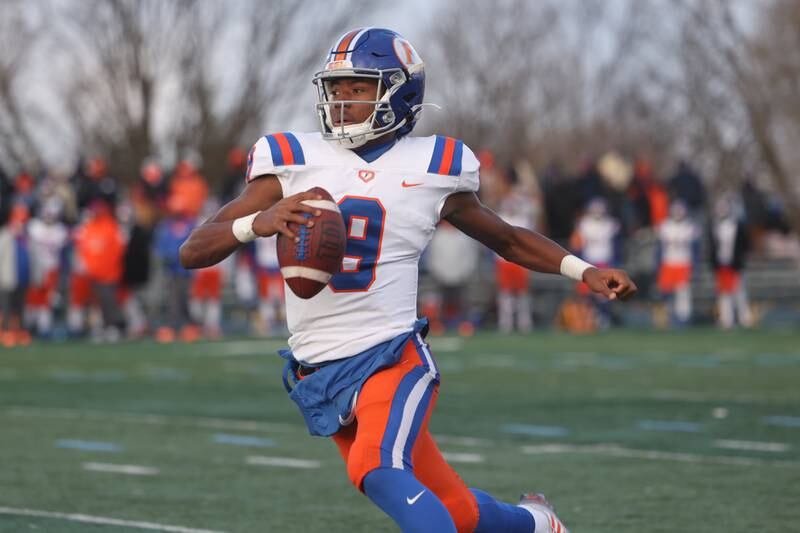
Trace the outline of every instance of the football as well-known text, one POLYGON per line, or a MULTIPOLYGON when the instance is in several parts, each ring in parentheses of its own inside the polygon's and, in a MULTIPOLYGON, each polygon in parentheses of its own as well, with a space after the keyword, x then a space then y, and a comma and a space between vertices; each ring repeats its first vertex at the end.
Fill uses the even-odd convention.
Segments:
POLYGON ((308 191, 322 196, 320 200, 306 200, 302 202, 321 211, 320 216, 314 218, 314 225, 310 228, 289 222, 289 228, 299 239, 299 243, 279 233, 277 241, 277 251, 281 274, 292 292, 299 297, 305 299, 311 298, 317 294, 325 287, 332 276, 339 271, 345 251, 346 241, 345 225, 338 206, 329 192, 320 187, 315 187, 308 191))

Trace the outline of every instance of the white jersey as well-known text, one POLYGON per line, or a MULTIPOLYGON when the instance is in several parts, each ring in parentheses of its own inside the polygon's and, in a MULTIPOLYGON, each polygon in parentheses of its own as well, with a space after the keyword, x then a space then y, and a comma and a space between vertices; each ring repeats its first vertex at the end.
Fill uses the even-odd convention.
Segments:
POLYGON ((662 263, 673 265, 688 265, 692 263, 692 248, 694 243, 699 236, 699 232, 695 224, 687 218, 682 220, 676 220, 668 217, 658 228, 658 234, 662 249, 662 263))
POLYGON ((59 222, 49 224, 37 218, 30 220, 27 230, 31 260, 32 277, 34 284, 40 284, 51 271, 56 270, 59 266, 62 252, 68 241, 69 233, 65 225, 59 222))
POLYGON ((471 150, 460 141, 445 137, 404 137, 371 164, 336 143, 324 141, 319 133, 282 133, 262 137, 250 153, 248 180, 267 174, 278 176, 285 197, 319 186, 327 190, 340 205, 347 233, 347 247, 340 271, 319 294, 308 300, 298 298, 290 290, 286 290, 286 311, 290 346, 297 360, 311 365, 352 356, 411 330, 417 317, 418 260, 433 234, 446 198, 457 191, 478 191, 478 162, 471 150))
POLYGON ((612 217, 604 216, 597 218, 590 216, 583 216, 580 221, 577 230, 582 242, 582 258, 593 264, 609 266, 613 264, 614 254, 614 240, 619 230, 619 224, 612 217))

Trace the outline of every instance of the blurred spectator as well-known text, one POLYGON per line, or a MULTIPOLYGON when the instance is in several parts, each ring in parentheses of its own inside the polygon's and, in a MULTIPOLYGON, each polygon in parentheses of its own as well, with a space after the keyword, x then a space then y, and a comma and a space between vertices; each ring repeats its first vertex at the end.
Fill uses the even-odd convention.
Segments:
POLYGON ((547 226, 549 237, 563 246, 568 246, 569 240, 573 232, 577 213, 582 205, 576 180, 568 176, 558 162, 552 162, 545 171, 542 178, 542 183, 547 226))
POLYGON ((436 292, 427 296, 429 300, 424 303, 425 313, 431 320, 431 332, 440 334, 448 327, 456 326, 460 335, 471 335, 474 331, 474 325, 470 320, 468 307, 464 303, 467 283, 474 278, 478 263, 480 250, 476 242, 445 221, 441 221, 438 226, 428 247, 426 259, 427 268, 437 285, 436 292))
POLYGON ((61 221, 62 207, 59 198, 51 197, 42 204, 38 217, 31 219, 28 228, 28 238, 31 263, 31 286, 28 291, 27 300, 28 310, 36 327, 36 333, 41 337, 47 338, 51 336, 53 325, 53 309, 59 283, 59 276, 62 258, 69 239, 69 230, 61 221))
MULTIPOLYGON (((599 197, 605 200, 607 213, 616 220, 622 234, 628 235, 631 224, 632 212, 626 192, 630 186, 633 176, 633 170, 630 164, 618 154, 612 151, 607 153, 601 157, 597 164, 597 172, 602 180, 599 197)), ((587 203, 596 197, 595 196, 585 197, 587 203)))
POLYGON ((700 177, 694 170, 687 161, 681 160, 678 164, 677 168, 675 172, 668 182, 668 186, 670 194, 672 200, 681 200, 692 218, 697 219, 706 205, 706 193, 704 185, 700 177))
POLYGON ((24 205, 28 213, 32 212, 36 206, 35 183, 33 176, 26 172, 24 172, 17 175, 14 181, 14 203, 18 205, 24 205))
POLYGON ((28 206, 23 202, 13 204, 6 226, 0 228, 0 312, 2 312, 2 321, 0 321, 0 343, 6 347, 12 347, 18 345, 26 345, 30 343, 30 333, 24 329, 23 317, 25 305, 25 296, 30 280, 30 265, 25 230, 29 215, 28 206))
POLYGON ((195 340, 199 335, 199 330, 190 316, 188 307, 190 294, 191 272, 182 267, 179 260, 179 248, 185 242, 195 225, 195 219, 187 215, 185 211, 178 210, 173 212, 159 223, 155 232, 155 252, 160 262, 164 272, 166 289, 163 293, 167 300, 167 316, 156 332, 156 339, 160 342, 174 342, 179 331, 184 340, 189 341, 195 340))
MULTIPOLYGON (((615 268, 621 263, 620 236, 620 223, 608 213, 606 201, 602 198, 595 198, 589 201, 585 214, 580 218, 571 240, 571 248, 574 253, 599 268, 615 268)), ((593 295, 586 284, 581 282, 577 285, 579 294, 586 298, 591 298, 597 313, 595 320, 595 325, 602 328, 610 326, 609 300, 601 295, 593 295)))
POLYGON ((167 210, 173 213, 181 213, 187 217, 196 217, 200 214, 208 199, 209 191, 206 181, 198 172, 193 163, 188 160, 180 160, 170 180, 167 202, 167 210))
MULTIPOLYGON (((224 262, 194 271, 192 278, 190 292, 190 305, 189 309, 194 322, 201 325, 203 334, 208 338, 217 339, 222 336, 221 321, 221 303, 224 265, 230 264, 228 258, 224 262)), ((187 195, 186 202, 180 204, 187 218, 193 218, 196 225, 198 216, 202 219, 209 217, 218 210, 219 205, 214 199, 207 201, 208 193, 208 188, 202 176, 192 170, 190 177, 184 178, 181 184, 172 183, 172 195, 187 195), (194 202, 198 202, 202 199, 202 203, 199 210, 194 202)), ((188 328, 182 335, 186 341, 195 340, 195 329, 188 328)), ((171 196, 169 202, 174 209, 177 201, 171 196)))
POLYGON ((742 282, 741 273, 745 265, 745 257, 748 250, 748 239, 745 224, 736 216, 733 203, 729 197, 721 197, 714 208, 714 214, 709 230, 710 254, 711 264, 716 274, 716 281, 718 309, 718 324, 724 329, 731 329, 738 319, 739 324, 745 327, 751 327, 753 320, 745 288, 742 282))
MULTIPOLYGON (((529 289, 530 271, 497 255, 495 259, 497 295, 498 328, 503 332, 510 332, 514 329, 515 317, 517 329, 522 332, 529 332, 533 326, 529 289)), ((499 204, 497 210, 498 215, 511 225, 534 230, 537 216, 537 203, 532 195, 526 193, 517 182, 514 171, 499 176, 498 183, 499 204)))
POLYGON ((0 227, 4 226, 7 222, 10 214, 12 199, 13 187, 4 171, 0 167, 0 227))
POLYGON ((78 207, 81 211, 91 206, 97 200, 102 200, 112 208, 116 205, 117 197, 117 184, 115 179, 109 175, 105 160, 99 157, 96 157, 89 160, 86 164, 85 170, 76 175, 76 182, 78 207))
POLYGON ((102 324, 93 326, 93 339, 111 342, 119 341, 124 323, 118 300, 118 289, 122 278, 125 247, 125 238, 121 228, 115 217, 111 205, 107 199, 98 197, 93 200, 89 207, 89 218, 77 228, 74 237, 77 254, 84 268, 92 295, 99 303, 102 316, 102 324))
POLYGON ((227 158, 227 167, 226 174, 221 183, 220 193, 221 197, 221 203, 225 204, 240 194, 246 183, 245 178, 252 154, 248 154, 245 150, 239 147, 234 147, 229 152, 227 158))
POLYGON ((659 242, 658 253, 659 270, 657 284, 662 295, 669 299, 670 317, 676 325, 683 326, 688 324, 692 315, 692 304, 691 281, 693 266, 696 262, 699 239, 699 232, 697 227, 690 217, 686 206, 682 200, 676 200, 671 203, 669 217, 658 229, 659 242))
POLYGON ((642 227, 657 227, 667 218, 669 209, 669 195, 663 186, 655 180, 650 161, 644 158, 640 158, 635 162, 633 178, 628 189, 628 196, 632 204, 633 217, 631 230, 635 230, 642 227))
POLYGON ((123 269, 121 298, 126 321, 127 335, 131 338, 139 338, 146 334, 149 329, 149 322, 146 315, 141 294, 151 279, 151 253, 153 238, 153 219, 156 213, 147 205, 131 203, 120 207, 120 220, 123 230, 126 235, 126 248, 123 260, 123 269))
POLYGON ((280 267, 278 262, 276 245, 277 241, 277 235, 267 238, 260 238, 255 240, 255 268, 257 276, 260 327, 264 333, 269 334, 278 332, 283 321, 284 287, 283 279, 280 273, 280 267))
POLYGON ((169 187, 161 166, 153 160, 147 160, 142 165, 139 176, 133 187, 131 199, 139 221, 152 228, 155 223, 159 213, 165 209, 168 197, 169 187))

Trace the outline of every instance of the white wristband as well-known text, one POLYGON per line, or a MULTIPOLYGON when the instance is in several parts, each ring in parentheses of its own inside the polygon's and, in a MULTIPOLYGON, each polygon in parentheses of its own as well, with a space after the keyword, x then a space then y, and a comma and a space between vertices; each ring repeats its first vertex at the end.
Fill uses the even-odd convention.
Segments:
POLYGON ((260 212, 260 211, 235 219, 232 225, 232 232, 236 239, 242 243, 250 242, 254 240, 258 237, 253 230, 253 222, 254 220, 260 212))
POLYGON ((589 268, 594 268, 594 266, 573 255, 566 255, 562 260, 560 266, 560 274, 577 281, 582 281, 585 270, 589 268))

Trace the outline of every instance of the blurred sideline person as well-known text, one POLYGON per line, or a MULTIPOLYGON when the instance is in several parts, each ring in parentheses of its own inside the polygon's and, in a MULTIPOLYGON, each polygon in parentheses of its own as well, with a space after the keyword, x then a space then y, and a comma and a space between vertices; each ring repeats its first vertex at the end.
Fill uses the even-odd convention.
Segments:
POLYGON ((320 294, 306 301, 286 291, 290 351, 285 351, 284 383, 303 414, 311 435, 332 436, 344 460, 351 482, 406 532, 438 533, 503 531, 507 533, 566 533, 566 529, 542 495, 526 495, 518 505, 506 504, 477 489, 470 489, 444 459, 427 427, 438 394, 439 372, 425 339, 427 322, 416 317, 418 261, 441 219, 510 260, 537 271, 565 274, 586 284, 612 299, 630 297, 637 289, 624 272, 594 268, 538 234, 508 225, 478 201, 478 162, 471 150, 459 140, 442 136, 409 137, 422 109, 425 66, 409 42, 391 30, 364 27, 347 33, 335 43, 322 70, 313 78, 319 92, 318 106, 321 134, 284 132, 265 136, 255 144, 246 190, 193 232, 181 249, 181 263, 189 268, 201 268, 219 262, 246 242, 280 233, 295 240, 288 222, 311 226, 324 203, 308 189, 322 184, 339 202, 348 237, 344 265, 320 294))
MULTIPOLYGON (((620 225, 618 221, 608 213, 607 203, 603 198, 595 197, 589 201, 584 214, 579 220, 571 240, 571 249, 584 260, 600 268, 616 268, 620 263, 620 255, 619 245, 620 225)), ((610 324, 610 313, 608 299, 593 293, 583 282, 577 284, 578 293, 585 298, 589 298, 596 312, 595 321, 595 326, 605 330, 610 324)))
POLYGON ((475 278, 479 257, 479 249, 476 243, 446 221, 440 221, 426 251, 425 260, 428 270, 436 284, 435 289, 426 299, 426 311, 430 313, 430 329, 432 334, 442 334, 448 329, 456 329, 461 336, 470 336, 474 334, 474 324, 470 321, 468 305, 464 302, 469 281, 475 278))
POLYGON ((732 329, 738 323, 744 327, 752 327, 753 319, 744 285, 741 278, 741 273, 744 268, 746 255, 749 247, 746 225, 736 216, 733 203, 730 198, 722 197, 715 205, 709 236, 711 265, 716 275, 718 318, 719 326, 724 329, 732 329))
POLYGON ((124 324, 124 319, 120 310, 118 290, 122 278, 125 247, 125 237, 108 200, 98 196, 89 205, 89 218, 75 230, 74 237, 76 252, 83 267, 90 297, 95 299, 99 304, 101 312, 101 321, 92 325, 91 333, 94 340, 114 342, 120 339, 124 324))
POLYGON ((277 237, 273 236, 255 240, 254 259, 258 298, 259 329, 265 334, 274 334, 280 330, 283 319, 283 307, 285 296, 285 289, 278 262, 276 245, 277 237))
POLYGON ((30 280, 30 263, 26 233, 26 224, 29 218, 29 208, 24 202, 14 204, 10 209, 10 213, 6 226, 0 228, 0 343, 5 347, 24 346, 30 344, 31 337, 24 324, 25 296, 30 280))
POLYGON ((40 210, 40 214, 29 221, 28 234, 31 262, 31 286, 28 291, 27 304, 38 336, 46 338, 51 336, 53 327, 53 309, 59 281, 59 274, 63 253, 69 241, 69 230, 60 220, 62 210, 60 201, 54 197, 46 201, 40 210))
POLYGON ((169 214, 158 223, 154 234, 155 253, 164 274, 164 289, 161 293, 166 297, 166 317, 162 318, 160 326, 156 329, 156 341, 163 343, 175 342, 179 334, 181 339, 190 342, 198 339, 200 332, 190 313, 189 307, 192 273, 184 268, 179 260, 179 249, 189 236, 195 224, 195 218, 190 216, 182 203, 172 198, 168 203, 169 214))
MULTIPOLYGON (((513 331, 516 323, 516 329, 523 333, 531 332, 533 326, 530 291, 530 271, 521 266, 495 254, 495 265, 497 289, 498 330, 505 333, 513 331)), ((499 200, 497 214, 508 224, 534 231, 537 217, 537 205, 533 197, 525 192, 510 173, 499 174, 498 185, 499 200)))
POLYGON ((670 207, 669 217, 658 228, 658 259, 659 269, 657 282, 660 293, 669 301, 670 320, 677 326, 687 326, 692 318, 692 301, 691 282, 693 267, 696 262, 697 250, 699 235, 698 228, 690 218, 686 204, 681 200, 674 200, 670 207))

